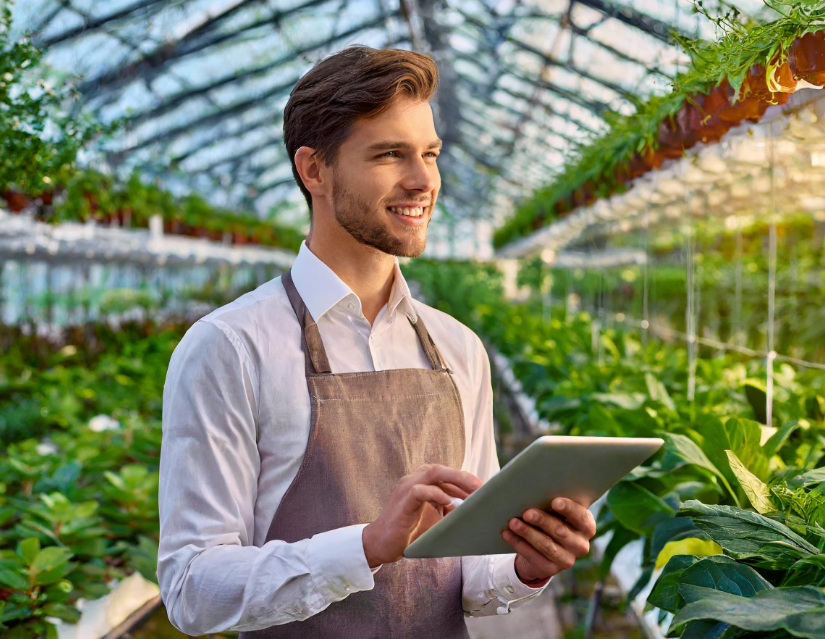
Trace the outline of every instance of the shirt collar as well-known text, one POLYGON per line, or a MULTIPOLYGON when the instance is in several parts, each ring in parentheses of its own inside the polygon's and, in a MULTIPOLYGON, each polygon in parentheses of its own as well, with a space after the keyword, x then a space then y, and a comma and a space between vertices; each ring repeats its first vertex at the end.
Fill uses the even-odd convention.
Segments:
MULTIPOLYGON (((356 309, 360 315, 360 301, 350 287, 339 278, 337 274, 315 255, 306 245, 304 239, 291 269, 294 284, 311 315, 316 321, 350 294, 359 303, 356 309)), ((394 267, 394 279, 388 303, 388 314, 391 319, 401 301, 411 297, 410 290, 402 273, 396 256, 394 267)))

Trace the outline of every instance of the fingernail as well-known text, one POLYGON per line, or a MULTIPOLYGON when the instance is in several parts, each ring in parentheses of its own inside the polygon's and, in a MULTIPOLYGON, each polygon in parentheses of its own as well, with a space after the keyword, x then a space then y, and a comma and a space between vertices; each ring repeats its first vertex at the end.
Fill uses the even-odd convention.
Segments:
POLYGON ((558 499, 554 501, 553 506, 554 510, 558 511, 559 512, 563 512, 565 509, 565 504, 563 500, 559 499, 558 499))
POLYGON ((556 531, 556 536, 562 538, 566 536, 568 531, 567 530, 564 526, 559 526, 556 531))
POLYGON ((533 522, 537 522, 538 520, 538 514, 534 511, 529 511, 526 515, 527 522, 528 521, 533 522))
POLYGON ((517 519, 515 518, 510 521, 511 528, 517 529, 521 526, 521 522, 517 519))

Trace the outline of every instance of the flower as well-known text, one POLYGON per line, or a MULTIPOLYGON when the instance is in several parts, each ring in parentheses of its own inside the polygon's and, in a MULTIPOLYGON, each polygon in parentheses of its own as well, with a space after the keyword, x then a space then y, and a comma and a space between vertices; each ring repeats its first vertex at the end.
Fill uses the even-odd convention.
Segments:
POLYGON ((89 421, 88 425, 89 429, 95 432, 102 432, 108 430, 118 430, 121 424, 107 415, 97 415, 89 421))
POLYGON ((58 452, 58 448, 52 441, 46 438, 36 445, 36 452, 42 456, 52 455, 56 455, 58 452))

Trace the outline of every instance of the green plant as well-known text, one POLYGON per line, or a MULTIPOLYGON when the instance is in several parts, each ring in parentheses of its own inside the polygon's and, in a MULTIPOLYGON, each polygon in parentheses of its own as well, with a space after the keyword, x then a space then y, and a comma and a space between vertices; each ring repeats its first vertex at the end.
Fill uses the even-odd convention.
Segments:
POLYGON ((79 149, 95 135, 101 132, 102 128, 77 117, 61 112, 63 102, 71 98, 71 89, 66 86, 55 90, 40 65, 42 56, 27 38, 11 42, 11 5, 5 1, 0 8, 0 123, 0 195, 12 187, 37 195, 50 189, 51 177, 62 167, 73 163, 79 149))

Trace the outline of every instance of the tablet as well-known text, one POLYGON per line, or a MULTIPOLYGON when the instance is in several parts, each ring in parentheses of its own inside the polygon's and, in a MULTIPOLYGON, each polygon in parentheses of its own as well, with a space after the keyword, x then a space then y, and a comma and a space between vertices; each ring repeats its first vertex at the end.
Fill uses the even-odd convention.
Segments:
POLYGON ((544 436, 533 442, 458 506, 409 545, 403 555, 408 558, 448 557, 513 553, 514 549, 501 538, 501 532, 507 529, 510 518, 519 517, 530 507, 550 512, 552 500, 557 497, 568 498, 588 507, 635 468, 654 454, 665 442, 659 438, 544 436))

